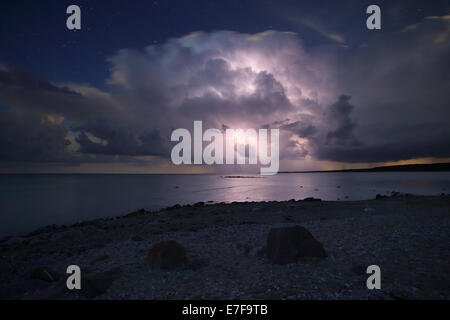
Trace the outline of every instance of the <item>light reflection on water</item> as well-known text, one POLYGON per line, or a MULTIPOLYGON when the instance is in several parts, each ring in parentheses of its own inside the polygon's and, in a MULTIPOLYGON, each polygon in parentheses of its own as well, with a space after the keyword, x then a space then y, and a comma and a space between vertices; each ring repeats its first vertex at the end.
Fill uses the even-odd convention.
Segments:
POLYGON ((374 198, 376 194, 388 194, 393 191, 426 195, 436 195, 450 192, 450 172, 413 172, 363 173, 354 172, 350 173, 301 173, 249 178, 224 178, 219 175, 0 175, 0 236, 23 233, 44 225, 53 224, 69 224, 84 220, 125 214, 140 208, 157 209, 176 204, 190 204, 200 201, 228 202, 237 201, 259 201, 301 199, 308 197, 314 197, 326 200, 357 200, 374 198))

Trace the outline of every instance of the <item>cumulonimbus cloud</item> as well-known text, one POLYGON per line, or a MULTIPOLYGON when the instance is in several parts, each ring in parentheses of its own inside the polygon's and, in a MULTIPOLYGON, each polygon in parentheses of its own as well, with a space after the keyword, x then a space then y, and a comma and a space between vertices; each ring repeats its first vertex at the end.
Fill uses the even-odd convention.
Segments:
POLYGON ((301 159, 308 156, 314 159, 354 162, 370 160, 367 155, 371 154, 376 161, 395 160, 418 156, 448 156, 439 146, 450 138, 447 127, 439 126, 444 116, 448 117, 449 99, 447 93, 449 88, 448 69, 449 40, 443 31, 449 24, 449 19, 426 19, 409 30, 389 35, 389 43, 379 38, 365 47, 333 54, 305 48, 299 35, 289 32, 270 31, 257 34, 245 34, 227 31, 207 33, 197 32, 140 50, 122 49, 108 59, 111 69, 105 90, 75 83, 53 84, 24 72, 2 66, 0 72, 0 113, 2 117, 0 161, 91 161, 97 157, 131 157, 153 155, 167 157, 171 149, 170 134, 174 128, 192 128, 193 120, 202 120, 206 128, 280 128, 280 155, 282 159, 301 159), (409 138, 402 127, 412 127, 422 138, 417 149, 417 139, 409 138), (26 139, 33 131, 40 138, 26 139), (429 115, 419 119, 418 109, 429 115), (395 39, 401 39, 401 45, 392 45, 395 39), (381 113, 390 108, 389 117, 381 113))

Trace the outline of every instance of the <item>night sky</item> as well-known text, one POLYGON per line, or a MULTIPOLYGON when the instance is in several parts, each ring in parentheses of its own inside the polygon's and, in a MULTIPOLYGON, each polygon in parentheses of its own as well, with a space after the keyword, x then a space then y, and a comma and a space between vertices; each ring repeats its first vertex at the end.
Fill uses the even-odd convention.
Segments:
POLYGON ((191 128, 193 120, 203 120, 208 127, 264 127, 279 128, 281 132, 281 170, 345 168, 394 163, 447 161, 450 156, 450 94, 450 1, 132 1, 56 1, 1 1, 0 6, 0 172, 152 172, 197 171, 203 168, 174 168, 170 163, 170 132, 175 128, 191 128), (66 28, 66 7, 72 4, 80 5, 82 15, 81 30, 73 31, 66 28), (367 30, 365 23, 368 15, 364 12, 371 3, 381 7, 382 30, 367 30))

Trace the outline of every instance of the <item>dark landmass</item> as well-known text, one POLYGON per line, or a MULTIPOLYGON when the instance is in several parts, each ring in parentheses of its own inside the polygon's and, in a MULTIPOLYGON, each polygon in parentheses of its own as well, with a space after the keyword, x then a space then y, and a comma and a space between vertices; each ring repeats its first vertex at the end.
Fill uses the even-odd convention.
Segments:
POLYGON ((415 164, 407 165, 385 166, 371 168, 357 169, 335 170, 311 171, 281 171, 278 173, 309 173, 332 172, 429 172, 450 171, 450 163, 436 163, 432 164, 415 164))

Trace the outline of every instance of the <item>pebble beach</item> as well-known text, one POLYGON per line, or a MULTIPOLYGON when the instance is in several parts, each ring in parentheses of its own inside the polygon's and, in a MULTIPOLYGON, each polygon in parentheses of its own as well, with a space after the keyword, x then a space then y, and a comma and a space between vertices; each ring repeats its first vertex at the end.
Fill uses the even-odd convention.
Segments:
POLYGON ((0 282, 0 299, 9 299, 274 299, 450 299, 450 195, 432 196, 419 196, 396 194, 363 201, 322 201, 314 198, 277 202, 200 203, 184 206, 177 205, 153 212, 142 209, 124 216, 88 221, 69 226, 48 226, 19 237, 6 237, 0 240, 1 259, 0 282), (292 263, 282 264, 273 263, 266 255, 267 238, 271 229, 302 225, 324 246, 326 257, 303 257, 292 263), (174 240, 184 248, 188 262, 179 267, 168 270, 153 265, 149 260, 149 252, 154 244, 174 240), (66 268, 70 265, 79 265, 82 277, 82 290, 68 290, 66 286, 66 268), (368 290, 366 268, 370 265, 378 265, 381 270, 381 290, 368 290))

